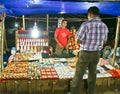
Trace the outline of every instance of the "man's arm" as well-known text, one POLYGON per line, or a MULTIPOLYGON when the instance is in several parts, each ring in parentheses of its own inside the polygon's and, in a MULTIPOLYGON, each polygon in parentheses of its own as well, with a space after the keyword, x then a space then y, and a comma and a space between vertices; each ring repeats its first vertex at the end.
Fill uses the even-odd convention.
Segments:
POLYGON ((77 41, 77 43, 80 44, 82 43, 82 40, 81 42, 78 38, 77 41))
POLYGON ((60 41, 56 38, 58 37, 56 36, 54 37, 56 41, 58 44, 59 45, 62 47, 64 46, 59 42, 60 41))

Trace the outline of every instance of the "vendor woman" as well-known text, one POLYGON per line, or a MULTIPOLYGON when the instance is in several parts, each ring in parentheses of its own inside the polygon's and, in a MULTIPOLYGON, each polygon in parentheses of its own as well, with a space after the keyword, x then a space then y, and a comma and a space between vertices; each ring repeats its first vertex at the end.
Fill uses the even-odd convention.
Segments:
POLYGON ((15 54, 13 54, 9 57, 8 62, 11 62, 15 60, 15 59, 20 57, 20 50, 17 50, 15 54))

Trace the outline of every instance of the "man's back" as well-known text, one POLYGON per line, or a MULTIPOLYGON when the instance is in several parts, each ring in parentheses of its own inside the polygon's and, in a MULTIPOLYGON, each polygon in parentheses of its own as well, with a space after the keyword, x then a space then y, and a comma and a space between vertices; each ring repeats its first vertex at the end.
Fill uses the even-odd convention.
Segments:
POLYGON ((96 18, 93 18, 87 21, 82 24, 80 29, 79 36, 80 37, 82 41, 80 50, 97 51, 96 50, 102 49, 103 41, 107 40, 107 36, 108 30, 107 26, 103 23, 99 17, 94 17, 96 18))

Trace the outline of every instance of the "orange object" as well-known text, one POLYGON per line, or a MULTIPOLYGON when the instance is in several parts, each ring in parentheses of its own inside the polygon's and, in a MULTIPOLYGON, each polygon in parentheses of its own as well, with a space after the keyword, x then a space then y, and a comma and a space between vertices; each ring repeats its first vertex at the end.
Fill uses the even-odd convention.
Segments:
POLYGON ((118 69, 114 69, 110 70, 107 70, 107 72, 108 72, 114 77, 120 77, 120 70, 118 69))

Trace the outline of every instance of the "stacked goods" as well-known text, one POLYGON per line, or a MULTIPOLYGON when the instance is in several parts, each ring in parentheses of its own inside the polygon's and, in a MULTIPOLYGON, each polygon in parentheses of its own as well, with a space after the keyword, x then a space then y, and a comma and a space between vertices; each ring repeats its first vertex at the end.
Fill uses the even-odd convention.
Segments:
POLYGON ((41 64, 54 64, 55 63, 52 58, 47 58, 45 59, 41 58, 40 61, 41 64))
POLYGON ((26 79, 27 78, 28 64, 27 62, 18 62, 14 63, 12 62, 7 64, 9 65, 3 69, 1 74, 1 78, 0 79, 26 79))
POLYGON ((74 72, 76 71, 69 69, 68 68, 68 67, 61 63, 56 64, 58 63, 54 64, 54 67, 60 79, 68 79, 73 78, 74 72))
POLYGON ((41 79, 58 79, 59 78, 55 69, 53 68, 42 68, 41 70, 40 68, 41 75, 41 79))
POLYGON ((74 50, 78 49, 77 50, 81 47, 80 46, 76 41, 76 36, 75 38, 76 34, 76 30, 74 28, 72 31, 71 29, 70 36, 69 45, 69 49, 74 50))
POLYGON ((48 31, 42 31, 38 32, 41 34, 36 38, 35 38, 30 34, 33 32, 25 30, 24 32, 20 30, 19 30, 17 31, 16 32, 16 48, 20 50, 22 52, 29 52, 34 53, 42 51, 45 51, 48 47, 49 46, 48 41, 48 31))
POLYGON ((40 79, 41 74, 40 73, 40 66, 39 62, 35 61, 37 62, 29 62, 28 74, 28 78, 31 79, 40 79))
MULTIPOLYGON (((28 79, 45 79, 47 76, 48 80, 49 78, 52 79, 58 78, 58 76, 56 76, 57 74, 54 68, 53 67, 53 59, 50 58, 46 59, 41 58, 41 59, 38 60, 40 61, 29 62, 28 65, 29 65, 28 72, 28 79)), ((35 57, 34 59, 36 59, 35 57)))
POLYGON ((41 38, 37 39, 27 38, 19 38, 17 42, 18 42, 18 46, 17 44, 18 49, 19 49, 23 52, 27 51, 34 52, 40 51, 43 50, 43 46, 48 46, 48 38, 45 38, 41 39, 43 38, 39 39, 41 38))
POLYGON ((21 53, 18 55, 14 55, 13 61, 20 61, 29 60, 29 57, 33 54, 29 53, 21 53))
POLYGON ((32 54, 29 58, 29 60, 38 60, 42 58, 42 53, 40 52, 36 52, 38 53, 32 54))

